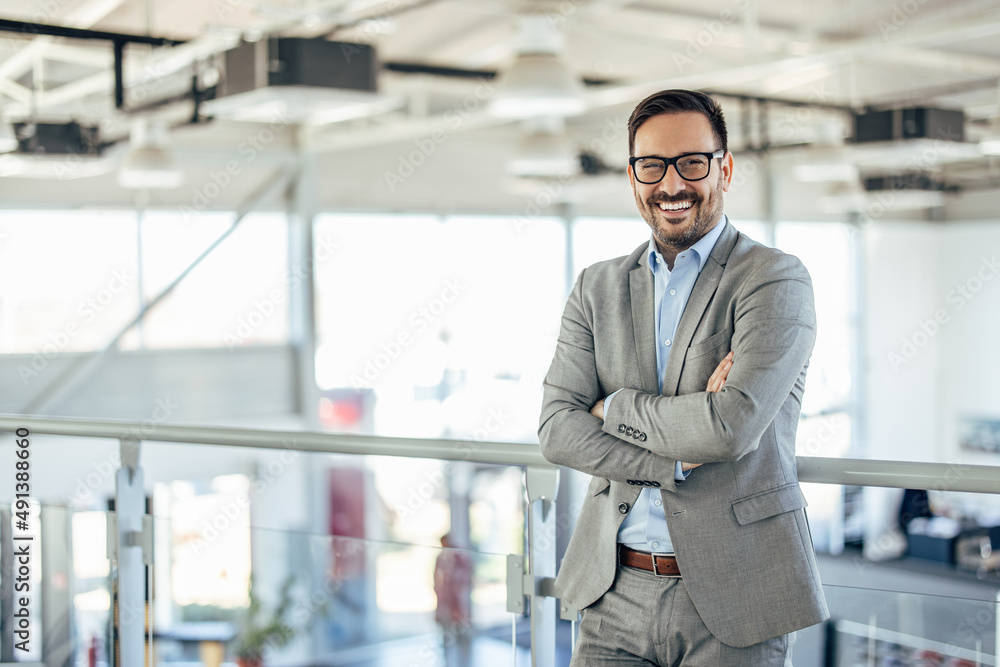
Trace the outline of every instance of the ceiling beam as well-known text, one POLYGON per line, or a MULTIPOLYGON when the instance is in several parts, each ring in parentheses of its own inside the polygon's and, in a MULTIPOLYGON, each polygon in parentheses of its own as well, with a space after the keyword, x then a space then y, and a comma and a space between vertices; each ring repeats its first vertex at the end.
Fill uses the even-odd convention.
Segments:
MULTIPOLYGON (((22 48, 0 64, 0 79, 17 80, 32 68, 37 57, 44 57, 52 41, 49 37, 40 36, 32 39, 22 48)), ((53 14, 45 17, 47 21, 59 20, 64 26, 79 28, 89 28, 104 18, 122 4, 125 0, 88 0, 61 18, 53 14)))
MULTIPOLYGON (((632 103, 657 90, 676 87, 704 89, 721 88, 781 75, 821 71, 825 68, 860 58, 868 59, 899 50, 913 49, 926 44, 934 45, 1000 33, 1000 11, 990 15, 936 27, 915 27, 889 39, 878 36, 867 36, 853 41, 826 44, 809 55, 779 57, 742 66, 721 66, 716 69, 588 91, 587 95, 591 110, 632 103)), ((300 144, 310 146, 310 151, 323 152, 413 140, 453 126, 456 115, 446 113, 427 118, 420 118, 362 130, 338 131, 315 129, 307 131, 308 140, 300 144)), ((483 110, 478 109, 446 134, 502 124, 504 121, 491 117, 483 110)), ((817 103, 832 103, 836 100, 816 99, 817 103)))
POLYGON ((81 65, 101 69, 113 67, 113 54, 108 50, 103 49, 99 50, 77 45, 59 42, 55 42, 50 44, 44 57, 48 60, 61 62, 74 65, 81 65))
POLYGON ((896 49, 959 43, 966 41, 1000 34, 1000 12, 995 11, 976 18, 943 25, 929 26, 918 26, 882 37, 875 35, 840 43, 827 43, 810 54, 775 58, 742 66, 726 67, 705 71, 698 71, 601 90, 588 92, 588 102, 592 108, 632 103, 657 90, 668 88, 723 88, 728 86, 741 85, 767 77, 810 69, 823 65, 833 66, 860 59, 869 60, 896 49))
POLYGON ((25 105, 30 105, 32 97, 32 93, 31 89, 13 81, 6 79, 0 79, 0 92, 12 99, 25 105))
MULTIPOLYGON (((126 88, 138 86, 153 88, 162 80, 188 67, 193 63, 235 46, 240 38, 235 34, 227 35, 213 34, 204 36, 169 49, 160 49, 144 56, 128 58, 124 65, 124 75, 126 88)), ((115 80, 113 71, 102 71, 71 83, 46 91, 46 108, 53 108, 68 104, 87 96, 109 91, 113 88, 115 80)))

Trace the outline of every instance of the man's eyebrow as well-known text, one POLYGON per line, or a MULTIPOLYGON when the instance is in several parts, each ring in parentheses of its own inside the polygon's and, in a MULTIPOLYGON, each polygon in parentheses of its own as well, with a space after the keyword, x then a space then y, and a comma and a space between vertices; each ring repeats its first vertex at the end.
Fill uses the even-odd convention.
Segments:
POLYGON ((680 157, 688 155, 711 153, 715 152, 707 150, 705 151, 690 151, 679 153, 675 155, 671 156, 666 156, 654 153, 643 154, 634 156, 637 158, 651 157, 662 158, 671 158, 680 157))

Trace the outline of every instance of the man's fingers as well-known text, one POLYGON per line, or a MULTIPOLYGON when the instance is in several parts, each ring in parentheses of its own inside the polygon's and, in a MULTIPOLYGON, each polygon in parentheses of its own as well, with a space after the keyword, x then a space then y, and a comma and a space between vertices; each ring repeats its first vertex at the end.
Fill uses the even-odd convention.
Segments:
POLYGON ((719 364, 713 373, 708 382, 706 390, 708 392, 716 393, 722 389, 728 376, 728 373, 732 366, 733 351, 730 351, 719 364))
POLYGON ((691 463, 681 462, 682 471, 686 471, 691 470, 702 465, 698 463, 691 463))

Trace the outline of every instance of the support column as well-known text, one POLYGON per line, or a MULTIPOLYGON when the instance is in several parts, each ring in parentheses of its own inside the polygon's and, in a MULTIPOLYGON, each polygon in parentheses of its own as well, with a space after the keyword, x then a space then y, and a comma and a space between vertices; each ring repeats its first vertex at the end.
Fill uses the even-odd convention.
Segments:
POLYGON ((71 532, 70 528, 71 514, 67 508, 42 505, 40 516, 42 580, 41 587, 42 662, 47 665, 70 665, 75 648, 72 595, 73 584, 71 532))
POLYGON ((548 589, 543 590, 543 580, 548 579, 547 585, 556 574, 556 520, 555 501, 559 478, 559 469, 529 467, 526 470, 526 483, 529 501, 528 510, 528 577, 526 584, 530 583, 531 619, 531 643, 532 665, 536 667, 555 667, 556 625, 558 617, 557 601, 548 589))
MULTIPOLYGON (((289 246, 289 268, 292 279, 289 285, 289 321, 290 343, 295 351, 295 365, 296 409, 302 416, 307 429, 318 430, 320 426, 318 414, 319 394, 315 379, 316 328, 314 282, 316 257, 313 228, 317 205, 316 178, 316 155, 304 153, 299 157, 299 169, 288 190, 286 198, 288 214, 289 246)), ((323 247, 321 260, 328 259, 325 255, 329 251, 323 247)))
POLYGON ((142 543, 145 497, 143 473, 138 464, 140 445, 139 441, 122 439, 121 444, 121 455, 122 467, 117 471, 115 504, 117 531, 117 567, 119 662, 123 667, 138 667, 145 664, 145 585, 142 543))
POLYGON ((761 153, 762 159, 761 179, 762 191, 762 220, 765 225, 766 237, 763 241, 771 247, 776 247, 776 226, 778 222, 777 203, 777 189, 772 158, 770 153, 766 151, 761 153))

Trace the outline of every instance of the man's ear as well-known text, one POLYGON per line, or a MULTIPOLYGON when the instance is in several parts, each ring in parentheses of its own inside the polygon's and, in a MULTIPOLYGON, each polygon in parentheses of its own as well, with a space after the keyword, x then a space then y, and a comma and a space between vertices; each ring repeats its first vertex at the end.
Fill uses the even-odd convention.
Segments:
POLYGON ((627 173, 629 180, 631 189, 634 196, 636 192, 636 183, 633 169, 631 164, 627 164, 627 173))
POLYGON ((723 192, 729 192, 734 172, 734 159, 732 153, 727 151, 726 155, 721 160, 721 164, 723 180, 723 192))

